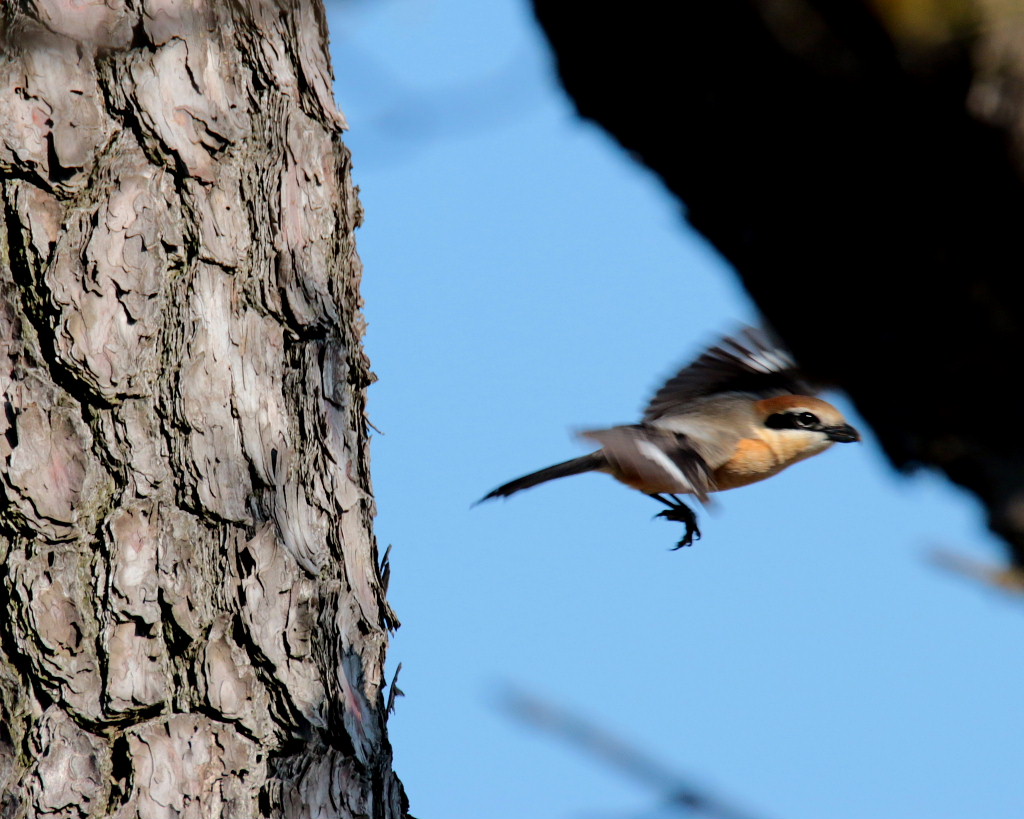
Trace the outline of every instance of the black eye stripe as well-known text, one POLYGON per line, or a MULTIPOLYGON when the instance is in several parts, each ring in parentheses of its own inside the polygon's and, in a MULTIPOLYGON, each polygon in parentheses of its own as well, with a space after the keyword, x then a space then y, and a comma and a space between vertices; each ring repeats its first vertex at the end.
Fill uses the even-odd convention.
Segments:
POLYGON ((791 429, 814 430, 820 429, 822 425, 819 418, 811 412, 805 411, 785 411, 787 412, 776 413, 768 417, 765 422, 766 426, 773 429, 791 429))

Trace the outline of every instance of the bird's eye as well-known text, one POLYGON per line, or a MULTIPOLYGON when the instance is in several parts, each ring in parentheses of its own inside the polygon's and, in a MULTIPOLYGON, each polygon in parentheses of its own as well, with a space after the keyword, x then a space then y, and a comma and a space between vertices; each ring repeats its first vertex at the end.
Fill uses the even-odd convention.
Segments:
POLYGON ((812 428, 821 424, 817 416, 809 412, 801 412, 796 417, 796 422, 798 427, 803 428, 812 428))

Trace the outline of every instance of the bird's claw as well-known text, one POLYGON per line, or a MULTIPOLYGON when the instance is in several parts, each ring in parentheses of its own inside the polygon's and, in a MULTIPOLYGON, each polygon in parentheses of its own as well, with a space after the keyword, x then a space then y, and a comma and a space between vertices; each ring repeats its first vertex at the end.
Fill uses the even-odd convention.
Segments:
POLYGON ((656 515, 655 518, 664 518, 670 521, 684 523, 685 529, 683 537, 672 549, 674 551, 682 548, 691 546, 695 540, 701 539, 701 533, 697 525, 695 514, 685 505, 664 510, 656 515))
POLYGON ((675 551, 685 547, 691 546, 695 540, 699 540, 701 536, 700 530, 695 527, 688 527, 682 539, 674 546, 670 550, 675 551))

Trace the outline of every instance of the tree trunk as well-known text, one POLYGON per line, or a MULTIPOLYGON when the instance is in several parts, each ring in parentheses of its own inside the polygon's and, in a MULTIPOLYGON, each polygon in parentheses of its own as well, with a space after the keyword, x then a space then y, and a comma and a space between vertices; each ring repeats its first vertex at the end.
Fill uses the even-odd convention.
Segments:
POLYGON ((323 10, 319 0, 242 0, 204 3, 175 0, 109 0, 105 3, 27 0, 0 11, 0 333, 0 374, 5 410, 0 422, 0 816, 122 817, 404 816, 406 797, 391 768, 382 677, 387 635, 398 624, 387 605, 371 525, 375 509, 369 474, 365 389, 373 378, 361 347, 360 266, 352 236, 361 216, 340 134, 344 119, 334 105, 323 10))

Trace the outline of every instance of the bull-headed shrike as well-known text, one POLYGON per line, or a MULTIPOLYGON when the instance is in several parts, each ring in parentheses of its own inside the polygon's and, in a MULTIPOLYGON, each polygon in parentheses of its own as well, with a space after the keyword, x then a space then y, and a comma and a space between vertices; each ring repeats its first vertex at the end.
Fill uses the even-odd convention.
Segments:
POLYGON ((602 445, 595 452, 528 474, 494 489, 481 500, 506 496, 551 480, 592 471, 607 472, 621 482, 644 493, 668 507, 657 516, 685 524, 685 533, 675 548, 689 546, 700 534, 695 513, 677 496, 689 494, 706 503, 710 493, 743 486, 774 476, 792 464, 824 451, 833 444, 860 441, 859 435, 835 406, 813 395, 816 391, 800 373, 792 355, 764 330, 745 328, 734 336, 723 339, 669 379, 653 396, 640 423, 582 432, 581 436, 602 445))

